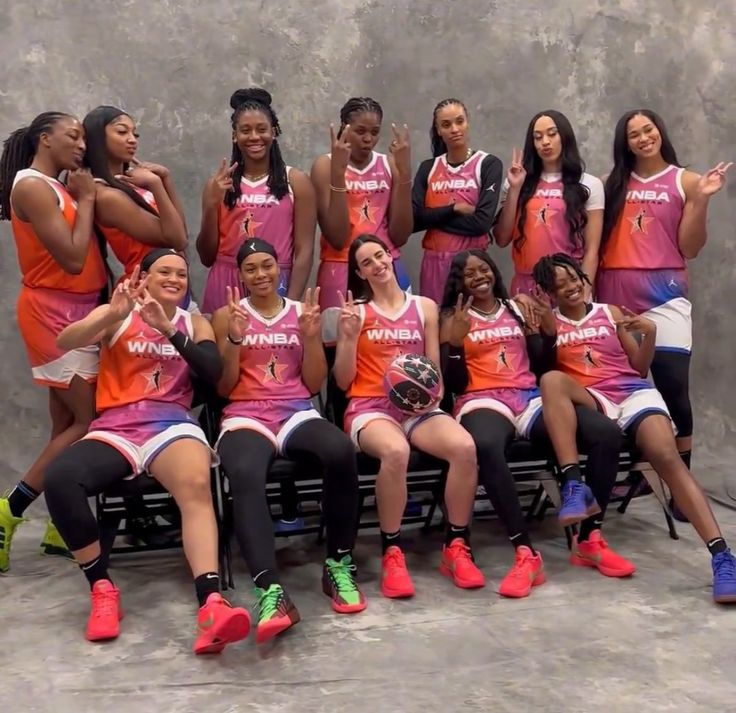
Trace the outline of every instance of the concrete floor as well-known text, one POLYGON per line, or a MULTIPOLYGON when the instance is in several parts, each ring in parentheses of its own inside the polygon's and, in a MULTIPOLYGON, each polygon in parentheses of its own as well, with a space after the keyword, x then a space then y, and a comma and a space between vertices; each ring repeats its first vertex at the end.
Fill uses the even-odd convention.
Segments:
MULTIPOLYGON (((279 712, 508 711, 643 712, 736 711, 736 686, 732 674, 736 651, 736 609, 719 608, 710 600, 710 558, 689 527, 682 525, 680 542, 668 539, 653 497, 636 500, 626 515, 611 514, 606 529, 611 544, 637 562, 638 572, 631 580, 610 580, 592 570, 570 567, 563 537, 552 516, 534 528, 533 537, 545 560, 549 581, 524 600, 503 600, 494 591, 512 558, 495 521, 477 523, 473 534, 476 557, 490 581, 485 590, 460 592, 436 572, 442 536, 407 532, 408 560, 418 590, 415 599, 396 603, 378 595, 378 537, 362 535, 356 553, 369 607, 356 616, 334 616, 319 588, 321 552, 310 538, 279 542, 284 582, 301 611, 303 622, 279 640, 260 648, 250 641, 232 647, 219 657, 197 658, 191 654, 195 608, 193 589, 179 553, 125 556, 114 560, 113 577, 122 590, 126 615, 118 641, 94 646, 82 638, 88 605, 85 581, 71 562, 36 554, 43 528, 42 507, 33 507, 31 522, 18 530, 11 572, 0 580, 0 691, 4 711, 136 711, 215 713, 237 711, 279 712)), ((232 601, 251 604, 253 599, 241 564, 232 601)), ((736 512, 716 507, 727 538, 736 544, 736 512)))

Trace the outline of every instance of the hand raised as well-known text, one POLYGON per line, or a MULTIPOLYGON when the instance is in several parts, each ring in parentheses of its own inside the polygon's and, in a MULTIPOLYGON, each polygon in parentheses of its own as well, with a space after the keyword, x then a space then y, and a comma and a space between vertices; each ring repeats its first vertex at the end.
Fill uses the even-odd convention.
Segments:
POLYGON ((463 302, 463 294, 459 293, 450 325, 450 333, 449 337, 450 343, 456 346, 461 346, 471 327, 471 318, 469 312, 472 305, 473 299, 472 295, 468 297, 467 301, 463 302))
POLYGON ((241 304, 239 291, 237 287, 226 286, 226 302, 228 309, 228 334, 233 341, 238 341, 242 340, 250 324, 250 316, 246 310, 241 304))
POLYGON ((233 174, 238 165, 236 161, 230 164, 226 158, 223 158, 218 170, 207 182, 205 186, 205 200, 213 205, 217 205, 223 201, 227 193, 233 190, 233 174))
POLYGON ((86 198, 94 198, 96 193, 96 188, 94 180, 90 170, 86 168, 81 168, 68 172, 66 185, 67 189, 74 199, 78 202, 86 198))
POLYGON ((343 172, 347 169, 349 163, 351 152, 351 131, 349 123, 343 127, 341 132, 336 133, 334 129, 334 125, 330 124, 331 158, 333 166, 339 169, 343 172))
POLYGON ((360 315, 353 299, 352 293, 349 289, 345 298, 340 291, 338 294, 341 306, 338 322, 338 338, 342 337, 348 339, 356 339, 359 335, 361 327, 360 315))
POLYGON ((520 189, 526 177, 526 171, 523 166, 523 153, 515 148, 512 151, 512 158, 511 163, 507 171, 507 179, 510 187, 516 189, 520 189))
POLYGON ((301 314, 299 315, 298 322, 304 339, 309 339, 321 335, 321 312, 319 304, 319 298, 320 288, 318 287, 313 291, 311 288, 306 290, 304 301, 301 306, 301 314))
POLYGON ((722 189, 726 182, 726 173, 733 164, 732 162, 725 163, 720 161, 716 166, 712 168, 700 177, 698 181, 697 188, 698 194, 704 197, 709 197, 715 194, 722 189))

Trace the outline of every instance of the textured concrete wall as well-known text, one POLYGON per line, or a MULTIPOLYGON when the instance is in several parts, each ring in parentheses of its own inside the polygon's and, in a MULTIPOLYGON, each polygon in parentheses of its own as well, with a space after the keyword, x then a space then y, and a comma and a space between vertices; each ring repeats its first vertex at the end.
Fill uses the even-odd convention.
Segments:
MULTIPOLYGON (((82 114, 99 103, 121 104, 139 121, 142 136, 141 155, 171 166, 186 203, 191 237, 197 236, 201 185, 223 155, 229 154, 228 97, 236 86, 263 85, 271 91, 284 128, 283 151, 289 163, 308 170, 315 155, 327 149, 327 126, 349 95, 372 95, 384 105, 387 120, 411 125, 415 163, 429 154, 427 134, 434 104, 447 95, 462 97, 471 111, 472 145, 496 153, 507 163, 513 145, 521 145, 527 120, 539 109, 554 107, 565 111, 574 123, 589 169, 600 175, 608 168, 613 125, 620 113, 633 106, 648 105, 664 114, 682 160, 697 170, 736 156, 734 143, 736 24, 731 1, 702 6, 694 0, 602 0, 489 2, 480 0, 328 0, 236 3, 225 0, 120 0, 111 4, 100 0, 5 0, 0 9, 0 135, 4 136, 42 110, 58 108, 82 114)), ((694 387, 698 435, 707 445, 699 453, 721 452, 735 440, 734 378, 729 369, 736 341, 730 310, 735 300, 736 174, 712 205, 709 244, 692 269, 696 321, 694 387)), ((23 470, 46 437, 45 394, 32 386, 13 316, 0 327, 4 357, 0 362, 0 388, 2 393, 0 447, 6 466, 0 470, 0 486, 23 470)), ((0 300, 12 316, 19 277, 9 230, 0 226, 0 300)), ((415 275, 419 240, 415 235, 407 252, 415 275)), ((196 271, 196 288, 202 285, 202 270, 196 271)))

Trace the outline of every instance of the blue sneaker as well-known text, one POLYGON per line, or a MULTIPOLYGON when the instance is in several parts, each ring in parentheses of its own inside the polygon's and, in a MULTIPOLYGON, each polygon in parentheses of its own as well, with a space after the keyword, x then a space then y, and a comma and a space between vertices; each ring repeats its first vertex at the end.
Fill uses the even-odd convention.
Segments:
POLYGON ((304 518, 298 517, 292 520, 280 519, 274 523, 274 531, 277 533, 286 533, 299 531, 304 529, 305 525, 304 518))
POLYGON ((713 598, 716 603, 731 603, 736 602, 736 559, 729 549, 717 554, 712 558, 713 580, 713 598))
POLYGON ((580 522, 590 516, 599 513, 601 509, 589 487, 580 481, 576 480, 568 480, 563 486, 561 490, 562 503, 558 515, 559 522, 565 527, 580 522))

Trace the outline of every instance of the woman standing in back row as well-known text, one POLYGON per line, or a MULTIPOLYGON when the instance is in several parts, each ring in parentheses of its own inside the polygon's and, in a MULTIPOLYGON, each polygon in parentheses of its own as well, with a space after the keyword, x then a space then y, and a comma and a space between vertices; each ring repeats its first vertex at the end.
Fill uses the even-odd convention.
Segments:
POLYGON ((281 130, 278 118, 271 105, 272 97, 264 88, 238 89, 231 97, 232 153, 229 164, 224 158, 218 172, 206 183, 202 198, 202 222, 196 245, 202 264, 210 268, 204 292, 202 310, 208 316, 227 303, 226 287, 243 291, 236 260, 237 251, 246 239, 258 237, 273 245, 277 252, 281 278, 279 293, 291 299, 300 299, 311 271, 316 218, 314 191, 309 179, 304 173, 285 164, 278 142, 281 130))
POLYGON ((702 176, 681 167, 662 119, 650 109, 636 109, 623 115, 616 125, 613 150, 614 166, 605 183, 606 200, 600 268, 597 286, 597 301, 624 307, 653 321, 657 325, 655 351, 651 366, 652 377, 667 406, 677 430, 677 447, 686 466, 690 468, 693 422, 689 393, 689 372, 692 342, 691 304, 688 299, 688 278, 686 261, 697 256, 707 240, 706 222, 709 199, 725 185, 725 175, 731 164, 720 163, 702 176))
POLYGON ((422 243, 424 250, 420 280, 420 293, 438 303, 442 302, 444 288, 452 258, 459 252, 470 249, 486 249, 488 245, 488 234, 495 215, 501 189, 503 166, 496 156, 469 147, 469 119, 466 107, 459 99, 449 98, 438 103, 434 110, 430 134, 433 157, 422 162, 415 177, 412 197, 414 221, 414 231, 426 230, 422 243))

